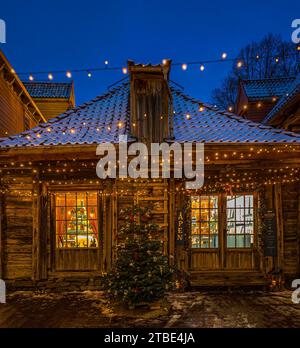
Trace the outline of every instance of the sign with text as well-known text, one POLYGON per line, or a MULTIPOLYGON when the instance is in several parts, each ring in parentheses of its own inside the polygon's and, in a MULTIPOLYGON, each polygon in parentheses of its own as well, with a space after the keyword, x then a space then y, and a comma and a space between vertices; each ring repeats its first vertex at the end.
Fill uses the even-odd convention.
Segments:
POLYGON ((176 220, 176 244, 183 244, 185 240, 185 228, 184 215, 182 211, 180 210, 177 211, 176 220))
POLYGON ((277 240, 276 219, 276 215, 274 211, 275 210, 267 210, 267 211, 264 216, 265 231, 264 236, 264 255, 267 256, 276 256, 277 254, 277 240))

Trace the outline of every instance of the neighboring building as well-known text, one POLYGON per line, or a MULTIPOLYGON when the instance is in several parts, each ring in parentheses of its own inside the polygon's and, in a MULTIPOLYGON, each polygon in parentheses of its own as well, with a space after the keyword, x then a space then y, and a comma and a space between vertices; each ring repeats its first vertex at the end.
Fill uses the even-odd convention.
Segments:
POLYGON ((287 91, 279 100, 262 121, 263 124, 268 124, 278 128, 286 129, 287 130, 300 133, 300 73, 296 78, 290 85, 287 91))
POLYGON ((61 114, 70 109, 74 108, 75 106, 74 87, 73 82, 68 83, 52 82, 23 82, 29 93, 44 116, 48 120, 61 114))
POLYGON ((269 125, 271 125, 277 128, 295 132, 300 132, 300 73, 295 77, 276 78, 264 79, 244 80, 240 81, 239 90, 235 109, 236 109, 238 115, 242 116, 243 118, 269 125))
POLYGON ((300 170, 300 135, 250 121, 187 96, 169 81, 170 61, 162 65, 135 65, 129 61, 130 81, 121 83, 100 96, 26 132, 4 139, 0 143, 1 210, 0 231, 0 278, 6 279, 8 286, 64 287, 65 291, 97 284, 97 278, 110 269, 116 255, 114 249, 117 232, 123 224, 122 216, 126 208, 136 203, 150 208, 155 222, 161 229, 162 247, 170 262, 187 273, 191 285, 206 286, 264 285, 269 276, 274 283, 299 277, 300 267, 300 194, 299 190, 300 170), (110 142, 119 147, 119 135, 127 135, 129 142, 142 141, 149 146, 149 142, 201 142, 205 144, 205 184, 200 190, 185 190, 185 179, 99 179, 96 175, 96 164, 100 157, 95 154, 98 143, 110 142))
POLYGON ((0 138, 18 133, 36 126, 38 123, 46 121, 43 115, 29 94, 1 50, 0 51, 0 138))

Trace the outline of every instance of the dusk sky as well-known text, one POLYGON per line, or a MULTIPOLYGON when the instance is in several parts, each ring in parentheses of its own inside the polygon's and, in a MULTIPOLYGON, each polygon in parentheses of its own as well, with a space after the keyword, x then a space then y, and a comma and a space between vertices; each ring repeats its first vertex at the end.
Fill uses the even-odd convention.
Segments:
MULTIPOLYGON (((252 41, 259 40, 267 33, 281 34, 284 39, 291 40, 291 23, 293 19, 300 18, 300 2, 295 0, 251 1, 198 1, 194 0, 178 1, 139 1, 135 0, 129 1, 114 0, 104 1, 67 1, 59 0, 33 1, 2 1, 0 9, 0 18, 6 21, 7 31, 7 43, 0 46, 17 72, 25 72, 65 70, 100 67, 104 65, 105 60, 109 60, 109 66, 125 66, 128 58, 140 63, 160 63, 163 58, 170 58, 174 62, 182 62, 197 61, 220 58, 222 52, 226 52, 229 58, 234 58, 241 47, 252 41)), ((180 66, 172 68, 171 79, 183 86, 186 93, 205 101, 210 101, 212 88, 219 86, 222 79, 230 69, 232 62, 223 63, 206 65, 204 72, 200 72, 199 66, 190 66, 187 71, 182 71, 180 66)), ((124 77, 121 70, 96 72, 89 79, 86 72, 74 74, 76 105, 89 100, 105 91, 108 86, 124 77)), ((65 74, 54 75, 54 81, 67 81, 65 74)), ((47 75, 35 76, 36 80, 47 80, 47 75)))

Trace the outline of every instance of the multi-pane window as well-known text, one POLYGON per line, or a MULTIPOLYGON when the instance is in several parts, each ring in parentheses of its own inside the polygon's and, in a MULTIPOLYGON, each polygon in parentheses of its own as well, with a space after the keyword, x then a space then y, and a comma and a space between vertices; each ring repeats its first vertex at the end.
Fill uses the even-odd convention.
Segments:
POLYGON ((227 205, 226 209, 227 213, 227 237, 226 241, 227 245, 227 248, 249 248, 253 246, 254 240, 254 214, 253 195, 237 195, 233 196, 227 196, 227 205))
POLYGON ((192 196, 191 199, 191 228, 192 248, 218 248, 218 196, 192 196))
POLYGON ((98 247, 99 243, 98 236, 98 197, 97 192, 93 191, 94 192, 81 192, 57 193, 55 197, 56 209, 56 244, 58 248, 89 248, 98 247))

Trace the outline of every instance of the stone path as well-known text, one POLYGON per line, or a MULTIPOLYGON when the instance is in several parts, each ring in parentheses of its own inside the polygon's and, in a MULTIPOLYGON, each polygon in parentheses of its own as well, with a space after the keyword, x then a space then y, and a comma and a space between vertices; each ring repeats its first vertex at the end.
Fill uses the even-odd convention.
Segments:
POLYGON ((8 296, 6 304, 0 304, 0 327, 6 328, 13 327, 34 328, 57 327, 61 328, 68 327, 149 327, 158 328, 169 327, 192 328, 229 327, 251 328, 256 327, 300 327, 300 304, 293 304, 291 300, 291 291, 274 293, 254 292, 236 292, 232 293, 226 292, 200 292, 178 293, 169 294, 166 301, 152 305, 151 309, 139 308, 134 311, 130 311, 119 308, 111 308, 101 292, 85 291, 86 292, 60 293, 48 293, 16 292, 8 296))

